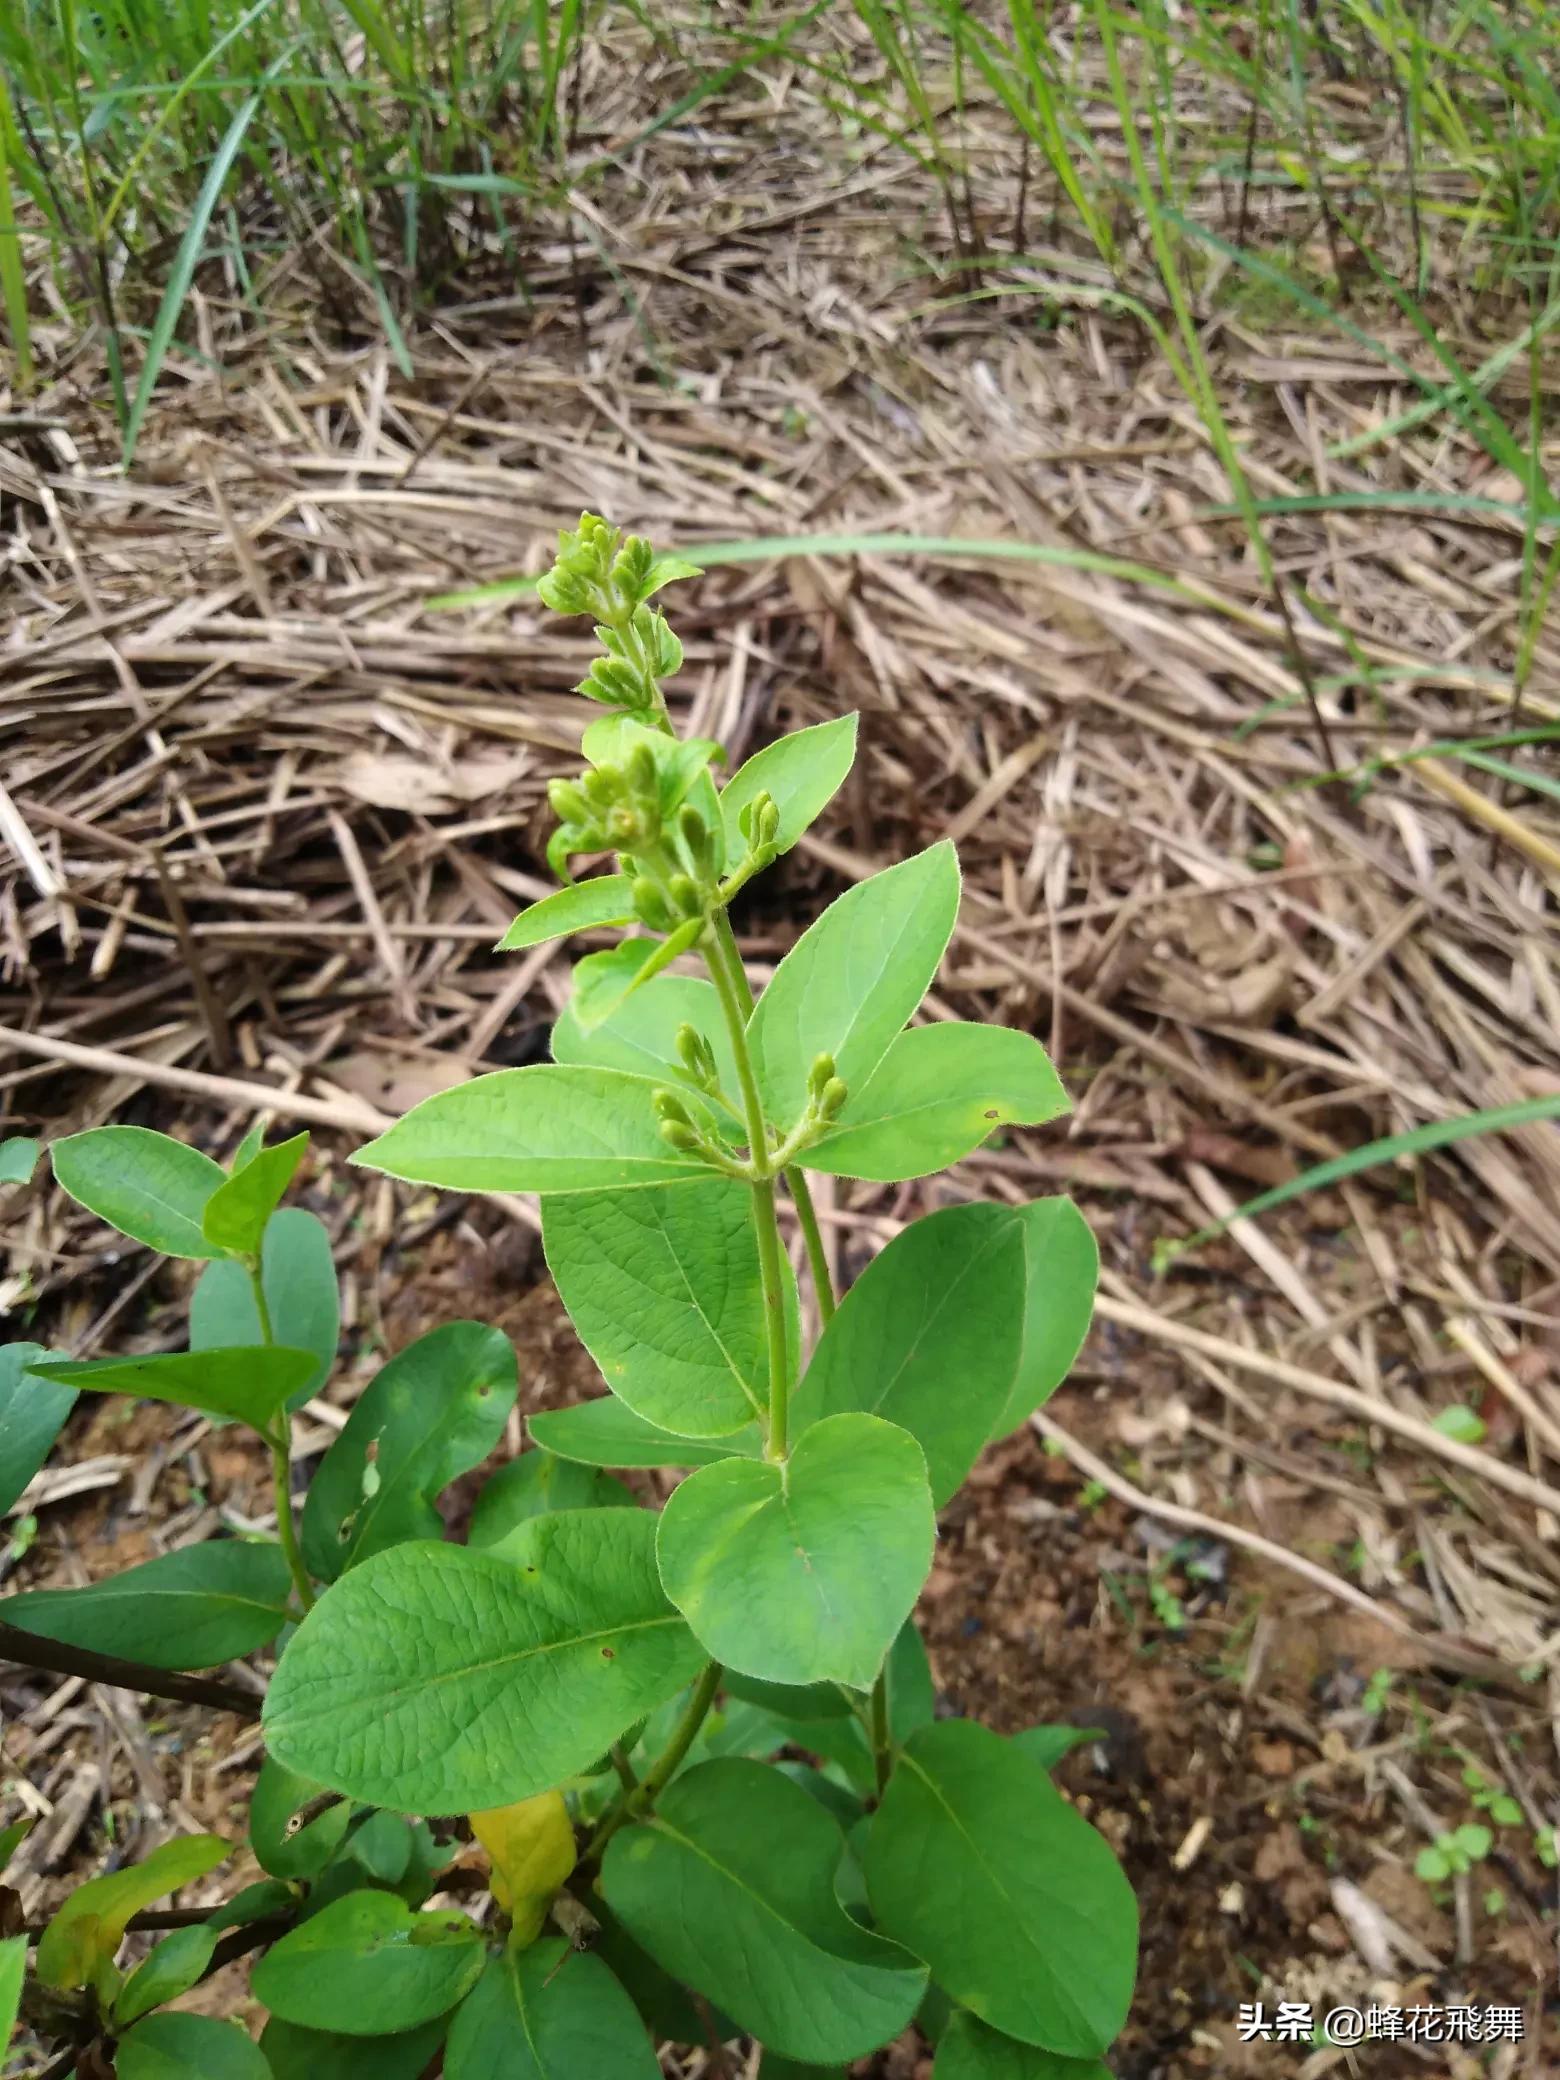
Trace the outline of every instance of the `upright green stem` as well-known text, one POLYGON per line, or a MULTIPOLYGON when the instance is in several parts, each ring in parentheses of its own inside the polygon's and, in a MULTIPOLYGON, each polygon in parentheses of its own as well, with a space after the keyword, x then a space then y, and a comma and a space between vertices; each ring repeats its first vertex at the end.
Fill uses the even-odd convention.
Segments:
POLYGON ((716 1698, 724 1671, 719 1663, 707 1664, 665 1749, 634 1788, 625 1787, 621 1796, 602 1820, 581 1858, 582 1867, 596 1867, 609 1840, 626 1821, 650 1809, 685 1759, 716 1698))
POLYGON ((751 1186, 765 1313, 768 1360, 769 1407, 766 1455, 772 1462, 785 1461, 788 1449, 788 1397, 789 1379, 782 1258, 766 1121, 748 1047, 746 1026, 754 1001, 727 914, 722 909, 712 919, 706 947, 707 962, 723 1010, 733 1050, 748 1137, 750 1158, 756 1173, 751 1186))
MULTIPOLYGON (((277 1413, 278 1432, 267 1438, 272 1458, 273 1488, 279 1542, 302 1607, 306 1614, 317 1602, 297 1537, 291 1489, 291 1418, 285 1408, 277 1413)), ((262 1344, 269 1348, 275 1343, 273 1325, 258 1258, 248 1268, 260 1326, 262 1344)))
POLYGON ((826 1327, 833 1317, 837 1305, 814 1202, 803 1169, 794 1165, 785 1170, 786 1181, 797 1210, 805 1244, 816 1296, 821 1326, 826 1327))

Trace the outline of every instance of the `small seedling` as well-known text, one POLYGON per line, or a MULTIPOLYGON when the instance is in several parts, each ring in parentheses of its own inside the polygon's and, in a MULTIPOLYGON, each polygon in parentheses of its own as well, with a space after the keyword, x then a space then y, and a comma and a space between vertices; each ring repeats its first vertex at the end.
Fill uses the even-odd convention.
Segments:
POLYGON ((1453 1876, 1466 1874, 1489 1853, 1493 1840, 1491 1829, 1479 1823, 1464 1823, 1453 1831, 1436 1835, 1434 1842, 1420 1851, 1414 1866, 1416 1875, 1427 1882, 1436 1883, 1453 1876))
MULTIPOLYGON (((583 770, 551 786, 559 890, 519 915, 500 944, 514 950, 584 930, 617 935, 578 962, 548 1063, 483 1075, 424 1101, 352 1159, 372 1172, 452 1191, 539 1194, 546 1262, 609 1393, 530 1420, 532 1447, 482 1486, 464 1544, 446 1539, 437 1496, 495 1451, 517 1398, 518 1358, 502 1333, 466 1320, 430 1330, 379 1368, 300 1495, 292 1417, 328 1377, 340 1326, 328 1235, 311 1213, 284 1203, 308 1139, 247 1137, 227 1164, 142 1127, 104 1126, 53 1146, 57 1183, 136 1242, 201 1264, 186 1351, 77 1363, 19 1343, 0 1354, 0 1507, 22 1492, 82 1391, 158 1398, 252 1430, 270 1458, 277 1533, 188 1546, 85 1589, 28 1591, 7 1601, 0 1652, 162 1695, 190 1696, 189 1674, 280 1645, 247 1844, 265 1876, 125 1973, 118 1958, 131 1917, 213 1871, 241 1845, 197 1835, 80 1886, 39 1936, 28 1982, 0 1946, 0 1981, 82 2067, 132 2080, 411 2080, 440 2064, 445 2079, 656 2080, 655 2043, 749 2037, 770 2073, 839 2070, 896 2038, 919 2013, 942 2016, 938 2080, 1095 2066, 1125 2020, 1136 1964, 1137 1907, 1109 1847, 1051 1784, 1055 1728, 1005 1739, 966 1719, 940 1719, 913 1609, 932 1564, 937 1520, 986 1444, 1023 1426, 1073 1364, 1092 1311, 1097 1251, 1072 1202, 953 1203, 909 1224, 838 1297, 808 1174, 888 1184, 932 1175, 1005 1127, 1053 1120, 1069 1102, 1041 1046, 1025 1033, 964 1023, 910 1024, 953 932, 961 888, 953 846, 941 843, 849 889, 795 942, 756 1002, 728 915, 733 898, 793 846, 843 783, 856 751, 853 715, 784 736, 723 780, 721 746, 672 733, 662 688, 683 652, 653 596, 693 569, 585 514, 538 589, 549 608, 592 618, 602 649, 578 688, 605 711, 582 734, 583 770), (257 2047, 235 2025, 166 2006, 242 1951, 270 2023, 257 2047), (644 1508, 614 1474, 624 1467, 682 1471, 664 1509, 644 1508), (821 1331, 809 1352, 782 1211, 801 1239, 821 1331), (493 1905, 484 1920, 427 1901, 471 1892, 474 1861, 493 1905)), ((203 1677, 196 1694, 242 1714, 251 1691, 203 1677)))
POLYGON ((1463 1769, 1462 1780, 1476 1809, 1485 1813, 1498 1826, 1519 1826, 1524 1824, 1524 1814, 1518 1802, 1487 1778, 1471 1760, 1463 1769))

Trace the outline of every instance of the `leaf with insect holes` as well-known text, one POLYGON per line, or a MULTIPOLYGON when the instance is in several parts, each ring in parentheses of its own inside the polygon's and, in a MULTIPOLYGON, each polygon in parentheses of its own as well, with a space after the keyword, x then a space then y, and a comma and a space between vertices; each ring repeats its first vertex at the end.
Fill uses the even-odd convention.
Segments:
POLYGON ((1069 2059, 1000 2034, 967 2011, 955 2012, 937 2045, 932 2080, 1112 2080, 1108 2069, 1097 2061, 1069 2059))
POLYGON ((268 1750, 290 1768, 353 1797, 430 1816, 485 1810, 534 1795, 587 1768, 634 1722, 690 1681, 705 1658, 661 1588, 654 1557, 655 1521, 648 1512, 611 1508, 533 1518, 496 1547, 477 1552, 449 1545, 409 1544, 376 1555, 329 1588, 286 1647, 264 1704, 268 1750))
POLYGON ((210 1834, 179 1838, 161 1845, 139 1863, 79 1884, 45 1928, 38 1947, 34 1970, 41 1984, 63 1991, 93 1984, 101 1967, 112 1960, 131 1917, 162 1897, 209 1873, 233 1852, 229 1842, 210 1834))
POLYGON ((906 1430, 866 1413, 831 1415, 800 1435, 784 1465, 733 1459, 695 1472, 676 1490, 661 1515, 657 1551, 664 1587, 712 1658, 742 1673, 777 1683, 804 1685, 831 1680, 863 1689, 871 1685, 931 1566, 936 1523, 922 1449, 906 1430))
POLYGON ((810 2064, 842 2063, 866 2054, 900 2034, 926 1990, 926 1974, 915 1959, 849 1918, 834 1893, 834 1878, 846 1849, 839 1826, 822 1805, 788 1777, 760 1763, 731 1757, 704 1763, 671 1783, 650 1818, 619 1830, 608 1846, 600 1886, 614 1915, 663 1969, 725 2010, 736 2024, 782 2054, 810 2064))
POLYGON ((222 1168, 208 1156, 168 1136, 135 1126, 104 1126, 54 1142, 51 1154, 56 1181, 71 1197, 119 1231, 165 1255, 193 1258, 222 1257, 224 1248, 205 1237, 202 1224, 207 1202, 227 1180, 222 1168))
POLYGON ((660 2070, 653 2045, 630 1997, 599 1955, 575 1953, 563 1940, 554 1938, 492 1958, 480 1982, 462 2005, 451 2026, 445 2061, 446 2080, 658 2080, 660 2070))
POLYGON ((1108 2046, 1124 2022, 1136 1973, 1137 1909, 1132 1890, 1105 1841, 1059 1793, 1038 1761, 972 1721, 950 1720, 920 1729, 902 1748, 867 1840, 864 1871, 877 1927, 927 1963, 939 1987, 994 2028, 1034 2046, 1075 2059, 1095 2058, 1108 2046))
POLYGON ((804 1154, 806 1168, 888 1183, 927 1175, 961 1160, 1002 1125, 1040 1125, 1070 1111, 1070 1101, 1042 1045, 1029 1035, 1006 1027, 940 1022, 899 1033, 859 1092, 853 1089, 832 1128, 804 1154))
POLYGON ((616 873, 569 885, 520 912, 492 950, 504 952, 529 948, 575 932, 630 923, 634 916, 630 879, 616 873))
POLYGON ((589 1068, 538 1065, 489 1073, 428 1098, 349 1159, 354 1164, 406 1180, 467 1191, 575 1192, 715 1181, 715 1174, 695 1155, 672 1149, 662 1137, 652 1103, 655 1085, 640 1077, 589 1068))
POLYGON ((199 2014, 171 2012, 147 2016, 121 2039, 115 2051, 115 2068, 120 2080, 273 2080, 264 2055, 238 2024, 199 2014))
MULTIPOLYGON (((288 1398, 294 1410, 321 1388, 335 1363, 340 1333, 340 1298, 329 1233, 317 1216, 301 1208, 283 1207, 267 1222, 261 1246, 262 1285, 275 1342, 312 1353, 315 1363, 309 1375, 288 1398)), ((193 1351, 265 1342, 250 1276, 244 1266, 230 1259, 208 1266, 199 1278, 190 1305, 190 1344, 193 1351)))
POLYGON ((206 1203, 202 1217, 202 1231, 206 1239, 220 1248, 249 1257, 259 1252, 268 1221, 284 1195, 308 1147, 309 1135, 306 1131, 272 1147, 261 1149, 217 1188, 206 1203))
POLYGON ((488 1855, 492 1867, 491 1888, 496 1905, 511 1919, 511 1942, 518 1948, 531 1943, 540 1932, 550 1903, 574 1869, 577 1858, 575 1837, 567 1806, 561 1791, 551 1790, 510 1805, 468 1815, 472 1833, 488 1855))
POLYGON ((71 1387, 105 1393, 118 1393, 171 1403, 224 1419, 244 1421, 263 1435, 269 1435, 278 1415, 314 1368, 313 1354, 276 1345, 85 1361, 50 1359, 33 1366, 33 1375, 71 1387))
POLYGON ((252 1653, 275 1638, 286 1622, 292 1584, 286 1562, 276 1544, 214 1540, 173 1551, 82 1588, 26 1591, 6 1599, 5 1620, 34 1635, 157 1668, 176 1670, 204 1669, 252 1653))
POLYGON ((855 757, 859 716, 852 713, 788 734, 758 752, 740 767, 719 795, 728 866, 739 865, 747 853, 747 841, 740 830, 740 815, 762 793, 768 793, 780 813, 775 843, 778 853, 788 852, 822 812, 847 777, 855 757))
POLYGON ((330 1580, 379 1551, 404 1541, 441 1538, 444 1525, 434 1501, 443 1488, 484 1461, 499 1441, 518 1392, 515 1352, 502 1331, 458 1320, 426 1333, 383 1365, 357 1402, 317 1471, 304 1506, 302 1533, 305 1561, 316 1578, 330 1580))
POLYGON ((864 881, 837 899, 784 956, 751 1016, 747 1036, 768 1117, 787 1130, 799 1119, 807 1101, 809 1074, 818 1055, 829 1054, 849 1093, 863 1089, 889 1046, 924 997, 951 934, 959 905, 960 877, 954 846, 945 841, 864 881))
POLYGON ((979 1204, 943 1208, 910 1224, 874 1259, 846 1295, 820 1339, 793 1402, 793 1424, 800 1435, 814 1422, 855 1409, 875 1414, 910 1431, 926 1455, 934 1502, 940 1509, 958 1490, 1010 1395, 1022 1350, 1026 1283, 1022 1217, 1016 1209, 979 1204))
POLYGON ((44 1463, 75 1402, 77 1391, 60 1383, 46 1381, 29 1370, 35 1362, 49 1357, 46 1347, 25 1341, 0 1346, 0 1514, 10 1511, 44 1463))
POLYGON ((763 1440, 755 1424, 716 1439, 681 1437, 643 1419, 616 1397, 611 1395, 561 1410, 544 1412, 529 1419, 529 1430, 535 1443, 560 1457, 588 1466, 618 1468, 692 1467, 713 1464, 730 1457, 758 1458, 762 1454, 763 1440))
POLYGON ((583 1508, 637 1507, 637 1500, 628 1489, 598 1466, 580 1464, 540 1448, 525 1451, 489 1479, 474 1502, 466 1543, 477 1550, 498 1543, 522 1523, 543 1514, 583 1508))
POLYGON ((253 1992, 275 2015, 304 2027, 360 2036, 389 2036, 419 2027, 454 2008, 481 1975, 486 1953, 481 1932, 466 1916, 451 1912, 417 1912, 392 1893, 361 1889, 334 1900, 277 1942, 252 1970, 253 1992))
MULTIPOLYGON (((749 1188, 737 1180, 716 1178, 698 1192, 665 1189, 585 1194, 549 1201, 542 1210, 546 1262, 577 1333, 615 1394, 637 1414, 674 1434, 726 1436, 753 1422, 767 1407, 767 1348, 762 1277, 749 1188)), ((794 1279, 786 1279, 787 1348, 798 1349, 798 1307, 794 1279)))

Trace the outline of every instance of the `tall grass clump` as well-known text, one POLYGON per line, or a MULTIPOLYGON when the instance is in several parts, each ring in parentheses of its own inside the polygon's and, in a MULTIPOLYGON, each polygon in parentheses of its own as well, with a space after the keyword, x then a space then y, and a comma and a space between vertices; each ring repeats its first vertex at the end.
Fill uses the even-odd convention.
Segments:
POLYGON ((370 300, 392 349, 407 366, 406 314, 480 248, 515 252, 527 213, 559 189, 572 125, 571 93, 595 0, 156 0, 15 0, 0 13, 0 299, 19 374, 28 376, 39 312, 62 310, 99 326, 128 449, 202 259, 221 256, 234 292, 260 306, 273 266, 299 266, 325 313, 346 316, 370 300))

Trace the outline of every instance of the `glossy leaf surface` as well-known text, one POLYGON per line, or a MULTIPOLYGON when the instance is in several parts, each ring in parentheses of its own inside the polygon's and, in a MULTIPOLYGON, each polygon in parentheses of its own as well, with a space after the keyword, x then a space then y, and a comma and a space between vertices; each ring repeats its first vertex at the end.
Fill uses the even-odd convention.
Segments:
POLYGON ((530 1417, 529 1426, 534 1442, 562 1458, 599 1467, 692 1467, 716 1463, 730 1456, 759 1457, 763 1442, 755 1425, 716 1439, 683 1438, 646 1421, 615 1396, 610 1396, 530 1417))
POLYGON ((394 1893, 362 1889, 331 1902, 275 1944, 253 1968, 252 1983, 256 1997, 283 2020, 340 2034, 377 2037, 412 2030, 448 2012, 481 1975, 485 1953, 480 1930, 462 1914, 413 1912, 394 1893))
POLYGON ((204 1236, 202 1221, 206 1203, 227 1178, 219 1165, 209 1157, 166 1135, 129 1125, 96 1127, 53 1143, 51 1154, 56 1180, 68 1194, 119 1231, 165 1255, 192 1258, 218 1257, 223 1250, 204 1236))
POLYGON ((599 1956, 574 1952, 560 1939, 550 1939, 492 1960, 475 1990, 466 1999, 452 2022, 445 2064, 446 2080, 658 2080, 660 2069, 644 2025, 628 1995, 599 1956))

